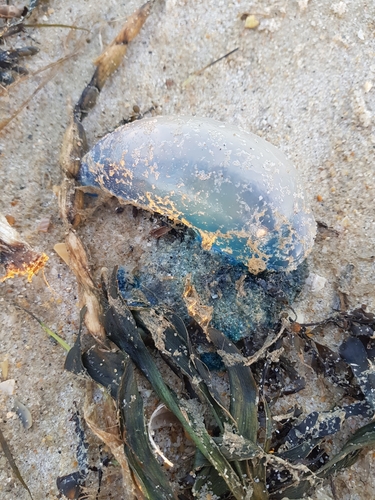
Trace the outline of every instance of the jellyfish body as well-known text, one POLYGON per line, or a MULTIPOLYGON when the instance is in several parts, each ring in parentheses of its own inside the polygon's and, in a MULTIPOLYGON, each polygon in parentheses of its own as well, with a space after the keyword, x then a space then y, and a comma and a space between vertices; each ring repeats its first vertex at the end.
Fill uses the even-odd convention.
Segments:
POLYGON ((315 220, 306 203, 304 192, 296 170, 283 153, 262 138, 233 126, 206 118, 162 116, 140 120, 121 127, 101 139, 83 158, 79 174, 81 185, 97 187, 127 203, 149 211, 160 213, 193 229, 198 235, 205 250, 216 250, 230 255, 235 261, 244 264, 254 275, 264 270, 281 271, 293 270, 301 263, 311 250, 316 232, 315 220))

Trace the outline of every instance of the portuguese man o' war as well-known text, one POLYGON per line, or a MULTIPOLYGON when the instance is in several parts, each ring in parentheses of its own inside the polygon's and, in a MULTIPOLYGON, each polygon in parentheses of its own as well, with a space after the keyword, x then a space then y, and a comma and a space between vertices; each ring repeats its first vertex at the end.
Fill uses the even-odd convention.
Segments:
POLYGON ((262 138, 233 126, 207 118, 159 116, 140 120, 120 127, 100 140, 84 157, 79 174, 81 185, 97 187, 127 203, 148 211, 160 213, 191 228, 199 235, 204 250, 218 250, 246 266, 251 273, 256 274, 265 270, 276 271, 289 271, 295 269, 309 253, 313 245, 316 229, 315 220, 306 203, 304 192, 295 168, 282 152, 262 138))

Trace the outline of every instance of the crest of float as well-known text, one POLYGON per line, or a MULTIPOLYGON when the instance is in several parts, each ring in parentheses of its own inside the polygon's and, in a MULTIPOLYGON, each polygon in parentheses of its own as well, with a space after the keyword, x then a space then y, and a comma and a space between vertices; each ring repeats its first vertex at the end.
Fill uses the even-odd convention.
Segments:
POLYGON ((282 152, 262 138, 233 126, 206 118, 165 116, 140 120, 119 128, 99 141, 83 159, 79 174, 81 185, 99 187, 105 192, 142 209, 160 213, 191 228, 198 234, 204 249, 220 251, 231 256, 234 261, 245 264, 251 273, 256 274, 264 270, 281 271, 293 270, 301 263, 311 250, 316 232, 315 221, 306 201, 303 189, 295 168, 282 152))

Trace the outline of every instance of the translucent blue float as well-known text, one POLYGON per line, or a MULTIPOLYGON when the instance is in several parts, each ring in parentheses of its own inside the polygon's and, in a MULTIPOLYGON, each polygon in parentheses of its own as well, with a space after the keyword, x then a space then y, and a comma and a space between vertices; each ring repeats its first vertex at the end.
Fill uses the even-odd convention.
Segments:
POLYGON ((243 263, 251 273, 256 274, 265 270, 288 271, 295 269, 304 259, 312 248, 316 230, 315 220, 306 203, 304 192, 295 168, 283 153, 262 138, 229 125, 207 118, 162 116, 137 121, 119 128, 99 141, 84 158, 79 173, 81 185, 97 187, 127 203, 149 211, 162 214, 191 228, 199 235, 204 250, 216 249, 231 256, 235 261, 243 263))

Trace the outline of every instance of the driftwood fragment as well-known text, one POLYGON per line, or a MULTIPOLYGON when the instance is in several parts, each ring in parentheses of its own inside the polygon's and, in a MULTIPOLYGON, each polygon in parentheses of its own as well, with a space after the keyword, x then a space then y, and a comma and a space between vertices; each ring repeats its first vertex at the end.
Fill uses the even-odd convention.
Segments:
POLYGON ((48 259, 47 255, 43 253, 39 253, 34 250, 24 241, 16 230, 10 226, 4 215, 0 214, 0 263, 5 267, 6 273, 3 277, 0 277, 0 283, 9 278, 17 276, 27 276, 29 283, 35 274, 44 267, 48 259))

